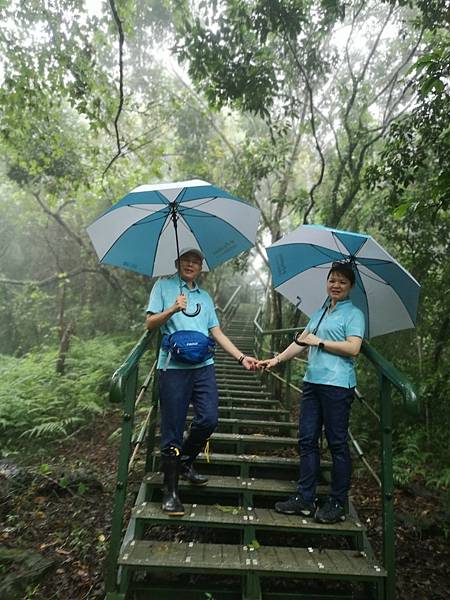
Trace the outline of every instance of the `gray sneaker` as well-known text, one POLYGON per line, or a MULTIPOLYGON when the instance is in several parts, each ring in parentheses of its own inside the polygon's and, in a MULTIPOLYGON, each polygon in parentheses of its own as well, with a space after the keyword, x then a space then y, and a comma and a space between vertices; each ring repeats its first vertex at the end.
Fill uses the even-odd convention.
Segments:
POLYGON ((288 498, 286 501, 277 502, 275 505, 275 510, 280 513, 291 515, 291 514, 295 514, 304 516, 308 517, 313 515, 315 510, 315 505, 306 501, 301 495, 297 494, 288 498))
POLYGON ((345 521, 346 517, 344 508, 338 501, 333 498, 329 497, 325 503, 322 507, 318 509, 315 515, 315 520, 320 523, 329 524, 345 521))

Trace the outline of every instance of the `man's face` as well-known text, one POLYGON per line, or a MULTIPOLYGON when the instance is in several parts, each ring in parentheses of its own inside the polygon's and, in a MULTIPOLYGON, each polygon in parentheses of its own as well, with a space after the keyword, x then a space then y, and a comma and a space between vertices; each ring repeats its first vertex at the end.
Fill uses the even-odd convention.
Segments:
POLYGON ((193 282, 197 278, 200 273, 202 269, 202 261, 198 254, 194 252, 187 252, 180 257, 179 271, 182 279, 187 282, 193 282))

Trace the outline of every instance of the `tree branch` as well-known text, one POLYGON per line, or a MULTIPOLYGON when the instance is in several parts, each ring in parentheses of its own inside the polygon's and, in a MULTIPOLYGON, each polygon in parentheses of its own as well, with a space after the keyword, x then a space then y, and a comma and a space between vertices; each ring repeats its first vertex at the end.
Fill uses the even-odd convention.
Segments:
POLYGON ((104 177, 111 166, 118 159, 121 154, 121 149, 120 136, 118 126, 119 119, 122 111, 124 102, 123 81, 123 55, 124 35, 122 23, 118 14, 115 3, 115 0, 109 0, 109 2, 118 31, 119 35, 119 103, 116 115, 114 121, 114 125, 117 147, 117 153, 111 160, 103 172, 102 178, 104 177))
POLYGON ((290 38, 286 36, 287 43, 296 64, 305 82, 309 101, 310 111, 310 124, 320 162, 320 170, 318 178, 309 191, 310 203, 305 212, 303 220, 303 224, 308 222, 308 217, 315 204, 314 192, 321 184, 323 179, 325 168, 325 159, 317 135, 315 117, 315 112, 312 87, 306 72, 297 55, 292 45, 290 38))

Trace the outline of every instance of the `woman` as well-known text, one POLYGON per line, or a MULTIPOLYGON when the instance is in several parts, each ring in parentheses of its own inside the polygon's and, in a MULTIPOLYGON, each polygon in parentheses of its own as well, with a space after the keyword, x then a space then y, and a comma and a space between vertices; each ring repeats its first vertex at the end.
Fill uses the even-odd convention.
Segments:
POLYGON ((345 507, 351 480, 351 459, 347 441, 350 410, 356 383, 353 359, 359 353, 364 335, 365 325, 363 313, 351 303, 349 295, 355 283, 355 274, 350 263, 333 263, 327 277, 327 292, 329 299, 326 307, 320 309, 313 315, 300 337, 282 352, 273 358, 258 362, 256 366, 266 369, 273 368, 299 354, 305 346, 309 347, 308 365, 305 375, 300 409, 299 434, 300 476, 297 493, 285 501, 276 503, 275 508, 279 513, 315 516, 316 521, 323 523, 333 523, 345 520, 345 507), (316 510, 315 503, 317 478, 320 465, 319 441, 323 425, 332 457, 331 486, 330 495, 322 507, 316 510))

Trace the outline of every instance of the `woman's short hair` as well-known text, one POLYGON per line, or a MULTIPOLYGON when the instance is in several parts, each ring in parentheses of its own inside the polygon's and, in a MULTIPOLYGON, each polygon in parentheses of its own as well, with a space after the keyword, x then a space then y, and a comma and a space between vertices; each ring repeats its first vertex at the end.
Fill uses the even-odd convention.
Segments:
POLYGON ((329 279, 332 273, 338 273, 342 275, 347 278, 350 282, 352 286, 355 284, 355 273, 350 262, 333 262, 330 270, 327 276, 327 280, 329 279))

